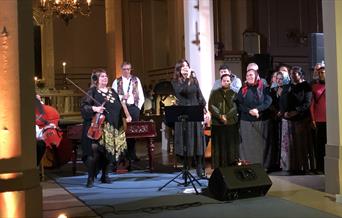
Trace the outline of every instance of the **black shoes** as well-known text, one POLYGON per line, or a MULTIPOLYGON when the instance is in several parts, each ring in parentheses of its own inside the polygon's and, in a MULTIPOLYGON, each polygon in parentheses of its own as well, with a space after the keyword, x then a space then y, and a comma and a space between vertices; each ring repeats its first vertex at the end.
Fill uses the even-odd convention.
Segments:
POLYGON ((94 178, 90 177, 88 177, 86 187, 88 188, 92 188, 94 185, 94 178))
POLYGON ((112 183, 111 178, 106 174, 102 174, 102 175, 100 179, 101 183, 105 183, 108 184, 112 183))
POLYGON ((202 179, 202 178, 206 178, 205 172, 202 167, 197 167, 196 170, 197 176, 202 179))

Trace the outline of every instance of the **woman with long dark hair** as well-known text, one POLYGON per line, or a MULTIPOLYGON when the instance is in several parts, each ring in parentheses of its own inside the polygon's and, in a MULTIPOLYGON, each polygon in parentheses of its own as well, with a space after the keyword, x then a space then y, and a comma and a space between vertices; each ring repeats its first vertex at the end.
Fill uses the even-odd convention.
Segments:
MULTIPOLYGON (((192 106, 199 105, 205 107, 206 103, 201 91, 197 80, 190 68, 188 61, 184 59, 182 59, 177 62, 175 66, 175 70, 172 82, 171 81, 177 99, 176 104, 183 106, 192 106)), ((204 146, 204 134, 202 124, 201 122, 189 122, 191 121, 185 123, 187 131, 185 136, 186 138, 187 154, 186 154, 189 160, 195 159, 197 173, 200 178, 204 176, 203 164, 204 146)), ((176 156, 184 157, 183 150, 184 141, 183 136, 183 124, 180 122, 175 122, 175 139, 174 143, 176 156)))

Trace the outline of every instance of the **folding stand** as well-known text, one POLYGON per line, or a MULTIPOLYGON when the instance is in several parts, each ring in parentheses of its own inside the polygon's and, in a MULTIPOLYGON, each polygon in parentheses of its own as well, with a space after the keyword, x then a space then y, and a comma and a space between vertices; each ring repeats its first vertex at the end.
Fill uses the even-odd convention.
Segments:
POLYGON ((188 186, 190 184, 192 185, 196 193, 196 194, 200 194, 194 184, 196 181, 198 185, 202 186, 200 182, 189 172, 188 160, 187 137, 187 122, 190 121, 199 121, 197 122, 203 121, 203 106, 172 106, 168 107, 165 107, 165 116, 166 122, 182 122, 183 148, 183 168, 181 172, 176 176, 170 180, 157 190, 161 191, 165 187, 172 182, 176 182, 180 185, 188 186), (184 183, 181 183, 175 180, 181 175, 184 180, 184 183))

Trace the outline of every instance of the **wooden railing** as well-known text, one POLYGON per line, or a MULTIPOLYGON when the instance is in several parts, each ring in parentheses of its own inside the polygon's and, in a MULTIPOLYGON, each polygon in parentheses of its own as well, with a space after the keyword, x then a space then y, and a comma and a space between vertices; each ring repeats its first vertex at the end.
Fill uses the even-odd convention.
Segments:
POLYGON ((50 105, 57 109, 57 110, 60 114, 61 118, 80 118, 80 108, 81 98, 85 95, 81 93, 75 93, 75 91, 73 90, 44 90, 39 91, 39 89, 36 93, 40 95, 42 100, 45 104, 50 105))

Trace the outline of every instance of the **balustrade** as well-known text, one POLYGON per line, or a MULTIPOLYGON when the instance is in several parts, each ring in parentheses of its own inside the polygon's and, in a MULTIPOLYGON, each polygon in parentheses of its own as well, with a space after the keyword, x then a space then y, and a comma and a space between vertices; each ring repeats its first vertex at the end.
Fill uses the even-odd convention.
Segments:
POLYGON ((81 98, 85 95, 81 93, 75 93, 75 91, 73 90, 40 90, 36 93, 40 95, 42 100, 45 104, 50 105, 55 108, 56 108, 59 113, 61 117, 61 119, 66 118, 80 118, 80 108, 81 98))

